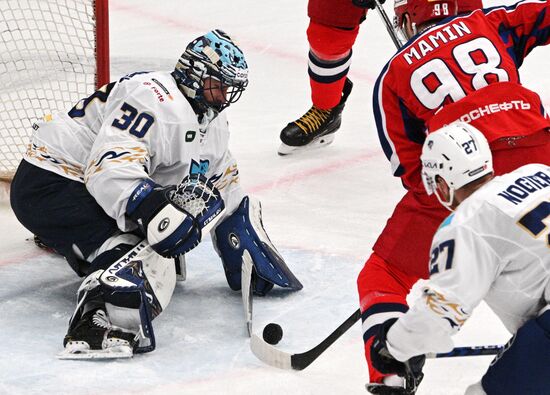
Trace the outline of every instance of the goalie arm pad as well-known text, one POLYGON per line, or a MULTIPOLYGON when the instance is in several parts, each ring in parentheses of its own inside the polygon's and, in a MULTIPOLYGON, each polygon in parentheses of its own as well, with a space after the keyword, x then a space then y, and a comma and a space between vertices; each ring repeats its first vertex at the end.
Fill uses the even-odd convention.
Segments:
POLYGON ((213 238, 214 246, 223 263, 226 277, 230 288, 234 290, 241 290, 241 269, 244 250, 248 250, 253 262, 253 275, 254 293, 264 295, 272 289, 274 284, 294 290, 300 290, 303 286, 290 270, 283 259, 270 240, 263 227, 260 201, 245 196, 236 210, 216 226, 213 238))
POLYGON ((218 190, 201 174, 195 174, 186 177, 178 186, 161 187, 150 180, 144 180, 133 191, 128 201, 126 211, 129 218, 136 222, 155 251, 159 254, 166 257, 176 257, 191 250, 199 244, 202 238, 202 233, 210 230, 224 211, 224 203, 218 190))

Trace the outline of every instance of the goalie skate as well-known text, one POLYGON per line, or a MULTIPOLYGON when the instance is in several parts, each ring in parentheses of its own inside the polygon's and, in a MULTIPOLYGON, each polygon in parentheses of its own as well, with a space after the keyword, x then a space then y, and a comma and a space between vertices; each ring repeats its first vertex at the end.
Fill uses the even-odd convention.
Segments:
POLYGON ((74 328, 73 327, 65 337, 64 342, 65 349, 57 355, 58 359, 108 359, 129 358, 133 356, 134 346, 137 342, 135 334, 124 332, 112 326, 104 310, 100 308, 89 311, 83 315, 81 319, 74 328))

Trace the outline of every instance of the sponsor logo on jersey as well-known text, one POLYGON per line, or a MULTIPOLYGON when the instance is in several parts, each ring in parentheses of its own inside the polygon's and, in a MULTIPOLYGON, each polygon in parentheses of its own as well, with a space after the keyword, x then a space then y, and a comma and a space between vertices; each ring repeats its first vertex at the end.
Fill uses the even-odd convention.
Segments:
POLYGON ((173 100, 173 98, 168 89, 161 83, 156 79, 154 78, 150 79, 157 84, 163 91, 170 100, 173 100))
POLYGON ((164 95, 161 92, 157 87, 152 85, 151 82, 147 81, 143 82, 143 85, 147 86, 153 93, 156 97, 158 101, 162 103, 163 102, 165 101, 164 95))

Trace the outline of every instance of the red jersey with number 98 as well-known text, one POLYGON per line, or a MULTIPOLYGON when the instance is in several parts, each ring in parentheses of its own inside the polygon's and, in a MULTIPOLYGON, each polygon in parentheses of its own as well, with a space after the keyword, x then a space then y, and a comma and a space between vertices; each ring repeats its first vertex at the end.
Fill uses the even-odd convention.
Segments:
MULTIPOLYGON (((421 150, 426 133, 426 125, 433 115, 447 104, 457 102, 473 92, 493 84, 502 82, 519 83, 518 69, 526 56, 533 48, 550 43, 550 6, 548 1, 528 0, 509 7, 502 6, 474 11, 468 15, 445 20, 414 37, 388 62, 377 80, 373 95, 375 119, 383 150, 391 163, 393 175, 401 177, 406 188, 417 188, 420 178, 418 173, 421 150)), ((537 111, 543 116, 544 110, 539 104, 537 111)))

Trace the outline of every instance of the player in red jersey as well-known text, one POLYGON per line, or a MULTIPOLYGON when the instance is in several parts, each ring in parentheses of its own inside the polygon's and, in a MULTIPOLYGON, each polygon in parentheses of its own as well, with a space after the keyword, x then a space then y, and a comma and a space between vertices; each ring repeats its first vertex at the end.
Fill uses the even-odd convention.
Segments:
MULTIPOLYGON (((351 64, 352 48, 358 34, 360 23, 365 19, 367 10, 375 8, 375 0, 308 0, 308 14, 310 21, 307 31, 307 36, 310 48, 308 59, 308 71, 310 79, 312 106, 302 117, 290 123, 281 131, 280 138, 282 143, 279 149, 279 155, 287 155, 301 150, 328 145, 334 140, 334 133, 340 128, 342 111, 353 85, 347 76, 351 64)), ((482 6, 481 0, 460 0, 459 5, 459 13, 469 12, 482 6)))
POLYGON ((506 173, 526 163, 550 163, 550 121, 546 116, 538 95, 520 85, 518 70, 524 58, 533 48, 550 42, 550 7, 548 1, 527 0, 512 6, 478 10, 467 15, 444 19, 457 13, 455 0, 410 0, 396 2, 395 7, 398 25, 410 40, 386 65, 378 78, 373 95, 375 120, 383 149, 392 166, 393 174, 401 179, 408 192, 398 204, 373 248, 373 252, 358 277, 358 284, 363 324, 363 335, 371 382, 381 385, 369 387, 375 394, 413 394, 414 388, 407 389, 403 381, 395 376, 380 373, 371 366, 371 345, 375 336, 389 327, 383 323, 408 311, 406 296, 418 278, 428 278, 429 249, 433 234, 448 213, 433 196, 426 195, 420 179, 420 154, 427 132, 458 119, 471 123, 486 134, 493 154, 495 174, 506 173))

